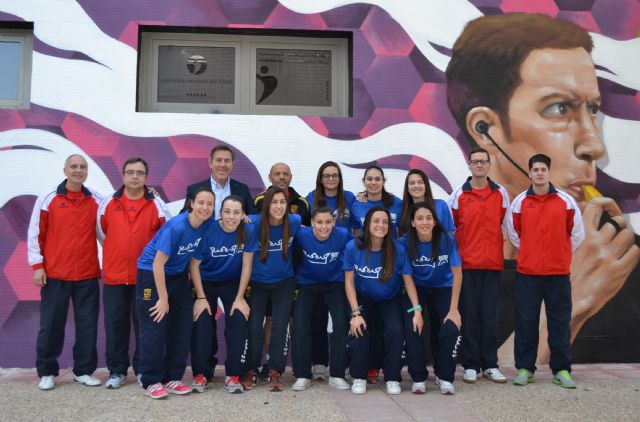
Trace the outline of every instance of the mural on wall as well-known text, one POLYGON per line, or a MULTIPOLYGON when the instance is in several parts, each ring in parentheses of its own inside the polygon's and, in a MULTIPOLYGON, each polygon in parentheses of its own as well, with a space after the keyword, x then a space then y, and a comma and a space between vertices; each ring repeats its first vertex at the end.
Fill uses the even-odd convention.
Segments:
MULTIPOLYGON (((0 20, 35 22, 31 106, 28 110, 0 110, 0 239, 0 367, 34 366, 39 294, 26 261, 26 231, 35 195, 61 181, 64 158, 72 153, 84 154, 89 160, 88 186, 107 194, 121 185, 120 165, 130 156, 141 155, 150 163, 149 181, 175 211, 181 209, 187 185, 208 176, 207 155, 213 145, 224 142, 238 151, 233 177, 248 184, 255 195, 265 187, 270 166, 279 160, 291 164, 294 188, 303 194, 312 190, 318 165, 329 159, 341 163, 347 190, 361 190, 362 168, 373 161, 386 169, 389 191, 400 194, 407 169, 419 167, 430 176, 435 197, 443 198, 467 177, 466 154, 474 140, 492 151, 492 177, 515 195, 528 183, 486 139, 466 129, 474 114, 466 108, 454 118, 447 103, 455 103, 455 90, 448 89, 445 74, 454 45, 468 22, 481 16, 520 12, 537 12, 574 22, 589 31, 594 44, 590 63, 588 55, 559 54, 537 68, 526 61, 520 69, 521 89, 533 75, 549 87, 561 86, 577 98, 563 98, 544 104, 545 113, 527 97, 482 119, 493 118, 491 136, 523 168, 531 151, 546 152, 553 157, 552 182, 571 193, 581 203, 588 228, 586 244, 576 253, 573 266, 574 320, 585 324, 575 328, 574 361, 639 361, 640 278, 634 234, 640 232, 640 176, 635 163, 640 145, 634 138, 640 131, 640 4, 633 0, 542 0, 534 2, 511 0, 440 1, 424 0, 354 2, 346 0, 289 0, 235 1, 165 0, 101 2, 97 0, 20 1, 0 0, 0 20), (216 27, 250 27, 353 31, 353 116, 349 118, 146 113, 135 113, 138 24, 216 27), (625 214, 630 227, 619 235, 596 227, 602 207, 615 210, 609 203, 587 207, 581 185, 593 185, 625 214), (575 111, 584 99, 594 116, 575 116, 574 123, 561 120, 575 111), (552 114, 552 121, 532 117, 552 114)), ((69 364, 74 327, 68 323, 62 366, 69 364)), ((503 348, 504 363, 509 357, 509 340, 503 348)), ((514 89, 511 102, 520 94, 514 89)))

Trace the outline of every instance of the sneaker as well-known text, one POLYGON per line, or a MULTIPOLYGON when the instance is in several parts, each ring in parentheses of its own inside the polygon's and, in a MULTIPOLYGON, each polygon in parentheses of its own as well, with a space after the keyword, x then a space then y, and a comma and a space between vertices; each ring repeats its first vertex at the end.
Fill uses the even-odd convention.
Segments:
POLYGON ((193 392, 202 393, 206 390, 208 386, 208 382, 206 376, 205 378, 203 374, 197 374, 194 378, 192 385, 193 392))
POLYGON ((516 385, 521 386, 525 386, 530 383, 534 383, 535 379, 533 373, 527 370, 527 369, 523 368, 519 369, 518 373, 513 382, 515 386, 516 385))
POLYGON ((347 390, 351 387, 350 386, 345 379, 336 377, 330 377, 329 380, 329 386, 339 390, 347 390))
POLYGON ((157 383, 147 387, 146 390, 145 394, 153 399, 161 399, 167 397, 170 393, 165 389, 161 383, 157 383))
POLYGON ((425 394, 426 392, 426 382, 413 382, 411 390, 413 394, 425 394))
POLYGON ((401 393, 401 389, 400 384, 398 381, 387 381, 386 384, 386 390, 387 394, 392 395, 397 395, 401 393))
POLYGON ((108 389, 117 389, 126 384, 127 383, 127 379, 125 375, 121 374, 112 374, 108 380, 106 381, 105 386, 108 389))
POLYGON ((477 380, 477 371, 474 369, 466 369, 463 376, 463 382, 466 383, 472 384, 476 382, 477 380))
POLYGON ((554 377, 552 383, 558 385, 564 388, 575 389, 577 386, 576 382, 572 378, 570 373, 566 370, 560 370, 554 374, 554 377))
POLYGON ((242 385, 244 390, 250 390, 254 388, 257 382, 257 375, 256 371, 252 370, 250 370, 245 372, 244 377, 243 375, 241 383, 242 385))
POLYGON ((239 394, 244 392, 243 385, 242 385, 238 376, 227 376, 226 378, 225 376, 224 390, 231 394, 239 394))
POLYGON ((140 373, 136 375, 136 383, 141 387, 143 387, 142 380, 142 373, 141 375, 140 373))
POLYGON ((307 388, 311 386, 311 380, 306 378, 297 378, 296 382, 292 385, 292 389, 295 391, 303 391, 307 389, 307 388))
POLYGON ((354 379, 351 388, 352 393, 357 394, 365 394, 367 390, 367 380, 361 379, 354 379))
POLYGON ((185 395, 191 393, 193 390, 193 388, 185 384, 180 380, 173 380, 175 381, 170 381, 164 384, 165 390, 172 394, 181 395, 185 395))
POLYGON ((442 380, 437 377, 436 376, 435 382, 438 387, 439 387, 441 394, 446 395, 454 395, 455 391, 453 383, 448 381, 442 380))
POLYGON ((283 386, 280 381, 280 373, 277 371, 273 369, 272 368, 269 372, 269 377, 267 387, 268 390, 274 392, 278 392, 282 391, 284 387, 283 386))
POLYGON ((369 369, 367 375, 367 382, 370 384, 376 384, 378 379, 379 371, 378 369, 369 369))
POLYGON ((262 367, 260 371, 259 370, 258 378, 263 381, 267 381, 268 383, 269 377, 270 369, 267 363, 265 362, 262 367))
POLYGON ((74 376, 74 381, 83 385, 90 386, 99 386, 101 385, 101 381, 91 375, 83 375, 81 376, 74 376))
POLYGON ((51 390, 55 388, 54 376, 42 376, 41 379, 40 383, 38 384, 38 388, 41 390, 51 390))
POLYGON ((507 381, 506 377, 500 372, 498 368, 490 368, 483 371, 483 376, 495 383, 506 383, 507 381))
POLYGON ((312 366, 312 379, 315 380, 320 380, 324 381, 325 380, 326 370, 327 369, 326 365, 317 364, 312 366))

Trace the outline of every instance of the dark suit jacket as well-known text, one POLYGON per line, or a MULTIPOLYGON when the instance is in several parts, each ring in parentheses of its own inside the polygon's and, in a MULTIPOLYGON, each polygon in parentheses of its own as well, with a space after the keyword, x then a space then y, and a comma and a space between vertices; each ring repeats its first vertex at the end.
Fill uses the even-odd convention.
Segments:
MULTIPOLYGON (((256 213, 255 208, 248 186, 245 184, 230 178, 230 191, 232 195, 236 195, 242 198, 243 208, 246 214, 252 214, 256 213)), ((211 189, 211 179, 208 178, 200 182, 188 186, 186 194, 185 202, 181 211, 182 212, 186 211, 186 205, 193 197, 195 193, 199 188, 204 187, 211 189)))

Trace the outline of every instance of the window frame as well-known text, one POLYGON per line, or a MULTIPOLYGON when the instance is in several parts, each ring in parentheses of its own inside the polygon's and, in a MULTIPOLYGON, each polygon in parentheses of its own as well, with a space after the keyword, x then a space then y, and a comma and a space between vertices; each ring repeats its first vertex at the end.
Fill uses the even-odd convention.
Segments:
POLYGON ((18 42, 20 45, 20 52, 18 76, 17 87, 17 96, 16 100, 0 98, 0 109, 29 109, 31 100, 31 83, 33 56, 33 29, 28 29, 6 28, 0 26, 0 42, 18 42))

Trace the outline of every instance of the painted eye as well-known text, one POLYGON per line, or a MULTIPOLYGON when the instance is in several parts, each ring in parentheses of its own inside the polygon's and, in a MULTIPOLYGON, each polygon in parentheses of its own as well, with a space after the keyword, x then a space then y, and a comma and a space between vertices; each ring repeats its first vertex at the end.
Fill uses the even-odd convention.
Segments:
POLYGON ((543 114, 550 116, 562 116, 566 115, 570 111, 570 107, 569 103, 565 102, 558 102, 560 103, 555 103, 548 106, 543 110, 543 114))

